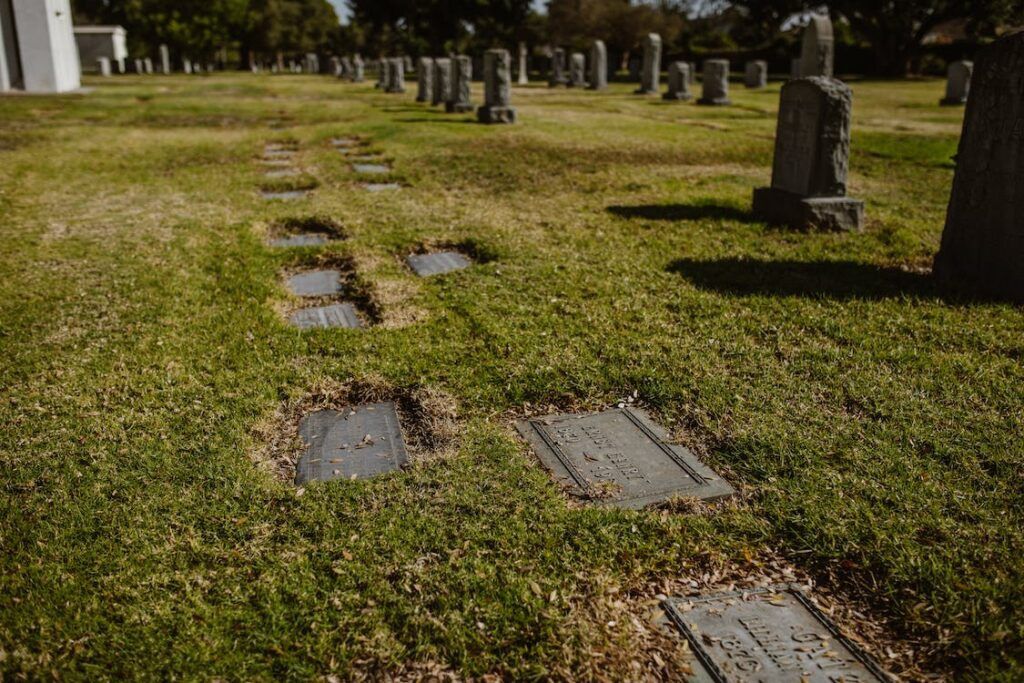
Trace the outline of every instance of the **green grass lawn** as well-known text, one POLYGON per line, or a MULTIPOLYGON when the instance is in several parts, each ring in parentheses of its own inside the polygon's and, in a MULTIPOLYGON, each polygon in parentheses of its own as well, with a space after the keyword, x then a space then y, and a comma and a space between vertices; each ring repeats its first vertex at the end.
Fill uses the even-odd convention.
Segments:
POLYGON ((92 79, 88 96, 0 98, 0 678, 299 679, 453 671, 460 675, 607 680, 678 675, 676 647, 649 620, 658 593, 751 585, 789 575, 815 582, 838 618, 889 670, 912 678, 926 671, 979 680, 1024 678, 1024 317, 1021 308, 938 288, 928 276, 944 220, 963 110, 937 107, 943 82, 855 82, 850 195, 866 200, 868 220, 862 234, 801 234, 766 226, 748 215, 752 189, 769 181, 779 84, 757 93, 734 87, 732 108, 706 108, 634 96, 626 83, 602 93, 515 87, 518 125, 488 127, 414 103, 412 98, 318 77, 230 75, 92 79), (579 507, 559 491, 512 428, 521 415, 606 407, 632 397, 742 492, 735 503, 637 512, 579 507), (408 470, 369 481, 318 483, 297 492, 280 461, 294 446, 295 420, 309 407, 383 398, 401 401, 414 463, 408 470), (300 332, 288 326, 284 274, 320 263, 343 263, 371 328, 300 332), (296 141, 302 175, 269 185, 313 187, 306 200, 265 202, 259 154, 269 141, 296 141), (370 194, 329 140, 356 134, 391 164, 401 192, 370 194), (319 248, 270 249, 265 239, 285 222, 320 216, 333 220, 347 238, 319 248), (471 269, 426 280, 414 278, 401 259, 415 250, 454 245, 477 259, 471 269))

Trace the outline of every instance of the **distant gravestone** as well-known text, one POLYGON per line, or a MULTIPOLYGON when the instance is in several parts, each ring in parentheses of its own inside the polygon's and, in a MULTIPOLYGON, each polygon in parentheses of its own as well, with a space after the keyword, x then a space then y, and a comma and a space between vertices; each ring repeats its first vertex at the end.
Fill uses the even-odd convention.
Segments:
POLYGON ((377 60, 377 73, 378 79, 374 87, 383 91, 386 91, 390 77, 390 60, 385 58, 377 60))
POLYGON ((302 297, 317 297, 337 295, 343 291, 340 272, 336 270, 318 270, 294 274, 286 282, 288 288, 294 295, 302 297))
POLYGON ((551 72, 549 82, 549 87, 555 87, 565 85, 569 82, 566 73, 566 51, 562 48, 555 48, 552 53, 551 62, 551 72))
POLYGON ((585 87, 586 83, 586 64, 585 55, 581 53, 573 53, 570 58, 570 69, 569 80, 567 84, 568 87, 581 88, 585 87))
POLYGON ((747 61, 744 80, 745 87, 749 89, 760 89, 766 87, 768 76, 768 69, 767 62, 762 60, 747 61))
POLYGON ((851 640, 843 636, 837 626, 799 588, 776 587, 689 597, 668 598, 661 603, 667 619, 687 640, 693 655, 694 681, 750 681, 808 683, 884 683, 890 680, 883 670, 851 640))
POLYGON ((559 415, 519 422, 516 427, 558 481, 568 487, 573 495, 601 504, 624 508, 641 508, 677 497, 693 497, 707 500, 730 496, 735 492, 731 487, 702 463, 688 449, 667 443, 667 434, 642 411, 630 408, 621 408, 588 415, 559 415))
POLYGON ((445 104, 446 111, 450 113, 460 113, 473 112, 474 106, 471 101, 471 91, 473 71, 473 65, 470 56, 460 55, 452 59, 452 78, 450 98, 445 104))
POLYGON ((698 100, 698 104, 714 106, 726 106, 731 104, 729 97, 729 74, 730 64, 728 60, 720 59, 711 59, 704 61, 702 81, 702 97, 698 100))
POLYGON ((516 110, 510 106, 511 80, 510 56, 507 50, 501 49, 490 49, 485 54, 484 74, 485 78, 485 103, 476 111, 480 122, 489 124, 508 123, 516 123, 516 110))
POLYGON ((142 59, 134 59, 134 73, 139 74, 143 74, 145 70, 142 59))
POLYGON ((433 83, 434 89, 432 100, 432 105, 444 104, 450 99, 451 87, 451 60, 448 58, 436 58, 434 61, 434 79, 433 83))
POLYGON ((153 63, 151 58, 148 57, 143 59, 143 68, 145 73, 149 75, 153 75, 154 71, 153 63))
POLYGON ((171 65, 169 47, 165 44, 160 44, 159 49, 161 72, 162 74, 167 75, 171 73, 171 65))
POLYGON ((312 481, 367 479, 383 473, 399 469, 409 461, 395 404, 389 402, 358 406, 340 411, 323 410, 308 414, 300 422, 299 433, 306 447, 297 464, 295 481, 299 486, 312 481))
POLYGON ((336 78, 340 78, 343 72, 343 68, 342 63, 340 58, 336 56, 332 56, 329 60, 329 64, 330 74, 336 78))
POLYGON ((607 88, 608 80, 608 69, 607 50, 604 42, 600 40, 595 40, 592 45, 591 49, 590 64, 590 78, 589 89, 594 90, 603 90, 607 88))
POLYGON ((411 269, 419 276, 424 277, 441 274, 463 269, 469 267, 471 263, 468 258, 458 252, 437 252, 439 253, 415 254, 408 256, 406 260, 411 269))
POLYGON ((819 76, 832 77, 834 73, 834 40, 833 27, 830 17, 823 15, 812 15, 810 22, 804 30, 800 62, 800 77, 806 77, 819 76))
POLYGON ((352 59, 347 56, 342 56, 341 61, 342 67, 339 76, 341 78, 350 80, 354 79, 354 67, 352 59))
POLYGON ((689 64, 681 61, 670 63, 668 70, 667 90, 662 96, 665 101, 689 101, 692 97, 689 87, 690 83, 689 64))
POLYGON ((109 77, 112 75, 111 60, 107 57, 101 57, 97 59, 97 68, 100 75, 104 77, 109 77))
POLYGON ((413 69, 413 62, 411 56, 403 56, 402 58, 403 62, 403 66, 406 73, 412 73, 413 69))
POLYGON ((955 175, 940 250, 935 261, 935 274, 946 281, 968 283, 992 295, 1024 303, 1024 146, 1024 32, 1015 32, 982 49, 975 63, 975 78, 968 101, 956 161, 955 175))
POLYGON ((394 94, 400 94, 405 93, 405 75, 404 60, 401 58, 394 58, 389 60, 388 77, 388 82, 386 92, 394 94))
POLYGON ((846 197, 846 180, 848 171, 852 93, 846 85, 836 79, 821 77, 790 80, 782 89, 776 136, 771 187, 757 189, 754 193, 754 213, 769 222, 785 224, 797 229, 859 230, 863 220, 863 202, 846 197))
POLYGON ((365 62, 358 53, 353 59, 352 80, 353 82, 358 83, 364 82, 365 78, 365 62))
POLYGON ((528 52, 527 45, 521 41, 518 46, 518 85, 528 85, 528 52))
POLYGON ((357 329, 363 326, 357 312, 351 303, 340 303, 324 306, 312 307, 294 311, 289 317, 289 322, 300 329, 313 329, 342 328, 357 329))
POLYGON ((416 101, 424 103, 430 102, 433 95, 433 84, 434 68, 433 59, 426 57, 419 57, 417 64, 417 94, 416 101))
POLYGON ((662 41, 658 34, 652 33, 646 36, 644 40, 644 51, 641 75, 641 86, 636 92, 640 94, 657 94, 659 87, 659 81, 661 62, 662 41))
POLYGON ((947 72, 947 80, 946 95, 939 104, 946 106, 954 106, 966 104, 969 95, 970 85, 974 67, 973 62, 967 61, 957 61, 949 65, 947 72))
POLYGON ((398 183, 365 183, 363 186, 366 191, 373 193, 387 192, 400 190, 402 186, 398 183))

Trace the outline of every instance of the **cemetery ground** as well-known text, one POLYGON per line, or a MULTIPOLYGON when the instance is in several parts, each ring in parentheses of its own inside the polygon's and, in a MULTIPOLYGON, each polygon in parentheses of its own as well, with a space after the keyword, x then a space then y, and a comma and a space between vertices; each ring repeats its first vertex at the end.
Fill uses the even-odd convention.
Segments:
POLYGON ((404 96, 319 77, 228 75, 93 79, 90 95, 0 99, 0 421, 0 670, 5 678, 372 678, 386 672, 410 679, 433 672, 606 680, 681 675, 682 644, 650 622, 659 596, 784 582, 813 583, 824 607, 890 671, 914 679, 930 672, 980 681, 1024 677, 1024 312, 1014 305, 936 286, 929 276, 945 216, 963 110, 937 107, 942 81, 854 82, 850 196, 867 201, 863 233, 799 233, 766 225, 749 216, 752 189, 768 184, 780 84, 749 92, 733 82, 733 108, 703 107, 632 95, 634 84, 616 83, 604 94, 534 85, 512 89, 519 124, 490 127, 413 102, 415 83, 404 96), (733 500, 709 505, 683 500, 640 512, 577 503, 560 491, 512 426, 521 417, 596 410, 626 402, 643 408, 739 491, 733 500), (367 481, 293 484, 297 421, 309 409, 396 400, 410 454, 408 468, 367 481), (298 330, 286 318, 300 303, 283 285, 288 274, 337 266, 364 328, 298 330), (474 261, 466 270, 418 279, 403 260, 413 252, 459 251, 474 261), (392 170, 364 178, 331 140, 347 135, 392 170), (294 149, 295 176, 267 178, 259 158, 268 142, 294 149), (311 224, 329 233, 327 244, 287 249, 268 246, 268 238, 311 224), (259 190, 312 189, 295 201, 268 201, 259 190), (362 183, 400 183, 398 190, 368 193, 362 183))

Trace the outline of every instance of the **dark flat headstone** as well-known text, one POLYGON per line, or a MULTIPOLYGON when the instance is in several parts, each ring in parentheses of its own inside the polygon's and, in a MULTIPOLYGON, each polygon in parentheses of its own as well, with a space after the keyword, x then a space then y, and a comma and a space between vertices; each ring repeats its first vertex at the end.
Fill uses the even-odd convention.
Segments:
POLYGON ((667 443, 667 434, 640 409, 622 408, 584 415, 558 415, 518 422, 517 428, 558 481, 568 486, 574 495, 600 504, 624 508, 640 508, 678 496, 711 500, 734 494, 732 487, 707 467, 689 449, 667 443))
POLYGON ((388 166, 383 164, 365 163, 353 163, 353 169, 356 173, 365 174, 385 174, 390 172, 391 168, 388 166))
POLYGON ((261 191, 261 196, 267 200, 294 200, 304 198, 309 194, 309 190, 289 190, 285 191, 261 191))
POLYGON ((446 273, 466 268, 471 265, 470 260, 462 254, 455 252, 438 252, 440 253, 416 254, 408 256, 406 260, 411 269, 419 276, 424 277, 446 273))
POLYGON ((325 306, 301 309, 292 313, 289 318, 291 324, 301 329, 334 328, 344 328, 357 329, 363 326, 353 305, 349 303, 342 303, 325 306))
POLYGON ((300 234, 288 235, 270 240, 270 246, 286 248, 293 247, 298 247, 319 246, 328 243, 330 240, 327 235, 320 233, 304 233, 300 234))
POLYGON ((798 589, 781 588, 717 594, 687 598, 669 598, 661 603, 669 620, 686 638, 695 656, 693 681, 766 681, 785 683, 883 682, 888 680, 883 671, 851 641, 843 636, 832 622, 798 589))
POLYGON ((299 426, 299 434, 307 446, 297 464, 295 482, 300 485, 313 481, 364 479, 401 468, 408 460, 395 405, 389 402, 359 406, 342 411, 324 410, 312 413, 303 418, 299 426))
POLYGON ((363 185, 366 190, 373 193, 393 191, 401 189, 402 186, 398 183, 368 183, 363 185))
POLYGON ((292 293, 298 296, 310 297, 335 295, 342 291, 341 276, 340 272, 335 270, 320 270, 301 273, 291 276, 287 281, 287 286, 292 293))

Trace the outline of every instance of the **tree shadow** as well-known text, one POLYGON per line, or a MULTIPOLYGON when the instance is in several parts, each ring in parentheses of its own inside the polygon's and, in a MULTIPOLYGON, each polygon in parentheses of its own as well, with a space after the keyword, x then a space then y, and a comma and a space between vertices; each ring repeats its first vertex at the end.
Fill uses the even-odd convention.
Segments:
POLYGON ((707 203, 690 205, 678 204, 628 206, 615 205, 607 207, 607 211, 621 218, 666 221, 726 220, 748 223, 758 222, 751 212, 727 205, 707 203))

